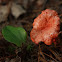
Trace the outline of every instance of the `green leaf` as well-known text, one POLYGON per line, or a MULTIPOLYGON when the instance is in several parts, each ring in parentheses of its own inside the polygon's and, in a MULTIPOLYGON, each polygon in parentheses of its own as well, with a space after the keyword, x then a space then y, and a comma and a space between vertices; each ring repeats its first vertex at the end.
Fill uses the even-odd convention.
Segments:
POLYGON ((25 43, 27 35, 26 31, 22 28, 21 27, 17 27, 7 26, 2 29, 2 33, 4 37, 7 41, 15 44, 19 47, 20 47, 22 43, 25 43))

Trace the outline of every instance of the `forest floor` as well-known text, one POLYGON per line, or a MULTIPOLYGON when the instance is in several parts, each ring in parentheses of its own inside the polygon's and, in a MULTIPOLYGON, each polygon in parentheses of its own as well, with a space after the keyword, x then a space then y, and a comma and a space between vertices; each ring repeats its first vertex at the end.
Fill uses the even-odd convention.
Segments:
POLYGON ((46 9, 52 9, 57 11, 61 20, 60 19, 61 24, 60 27, 60 31, 62 31, 62 0, 42 0, 42 4, 41 5, 39 1, 38 5, 37 2, 36 4, 37 0, 34 0, 30 5, 28 2, 28 7, 26 9, 26 13, 25 13, 21 15, 16 19, 14 17, 11 13, 8 15, 8 19, 5 21, 0 23, 0 62, 62 62, 62 34, 59 34, 58 44, 56 45, 52 44, 51 46, 48 46, 43 43, 42 42, 39 47, 39 45, 36 45, 31 41, 30 36, 30 32, 32 28, 32 24, 34 20, 41 12, 42 11, 46 9), (13 44, 6 41, 3 37, 1 32, 3 27, 6 26, 9 25, 17 27, 22 27, 26 30, 28 35, 27 38, 26 44, 24 44, 22 45, 22 49, 18 48, 17 47, 17 46, 13 44), (27 45, 30 45, 30 50, 27 50, 27 45), (17 48, 17 50, 16 52, 15 48, 17 48), (17 54, 16 53, 17 51, 17 54))

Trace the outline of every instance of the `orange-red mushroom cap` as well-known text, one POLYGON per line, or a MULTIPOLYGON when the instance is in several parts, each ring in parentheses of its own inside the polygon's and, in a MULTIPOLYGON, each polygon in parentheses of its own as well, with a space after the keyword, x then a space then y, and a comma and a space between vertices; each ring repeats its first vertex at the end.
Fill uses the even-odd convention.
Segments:
POLYGON ((43 11, 42 12, 36 19, 35 18, 33 24, 33 28, 31 32, 30 31, 30 36, 32 41, 37 44, 40 42, 43 42, 47 45, 51 45, 53 41, 53 40, 57 38, 60 30, 60 18, 58 16, 57 12, 53 10, 47 9, 43 11))

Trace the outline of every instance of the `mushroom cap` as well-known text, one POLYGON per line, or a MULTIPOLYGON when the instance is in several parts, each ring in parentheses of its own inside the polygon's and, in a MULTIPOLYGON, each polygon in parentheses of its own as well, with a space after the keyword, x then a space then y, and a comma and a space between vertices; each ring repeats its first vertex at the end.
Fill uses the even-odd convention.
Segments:
POLYGON ((47 45, 51 45, 53 41, 53 40, 57 38, 60 30, 60 18, 58 16, 57 12, 53 10, 47 9, 43 11, 42 12, 36 19, 35 18, 33 24, 33 28, 30 33, 31 40, 35 43, 38 44, 39 42, 43 42, 47 45))

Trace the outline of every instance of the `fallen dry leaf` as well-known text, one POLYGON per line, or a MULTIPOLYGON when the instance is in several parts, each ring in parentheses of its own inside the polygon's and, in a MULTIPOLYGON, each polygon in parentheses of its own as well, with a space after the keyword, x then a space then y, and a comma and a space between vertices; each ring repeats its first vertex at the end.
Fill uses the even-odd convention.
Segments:
POLYGON ((10 10, 9 5, 2 6, 1 4, 0 9, 0 24, 2 21, 6 21, 10 11, 9 8, 10 10))
POLYGON ((12 3, 11 10, 12 15, 17 19, 18 17, 24 13, 26 13, 26 11, 21 7, 22 6, 15 3, 12 3))

